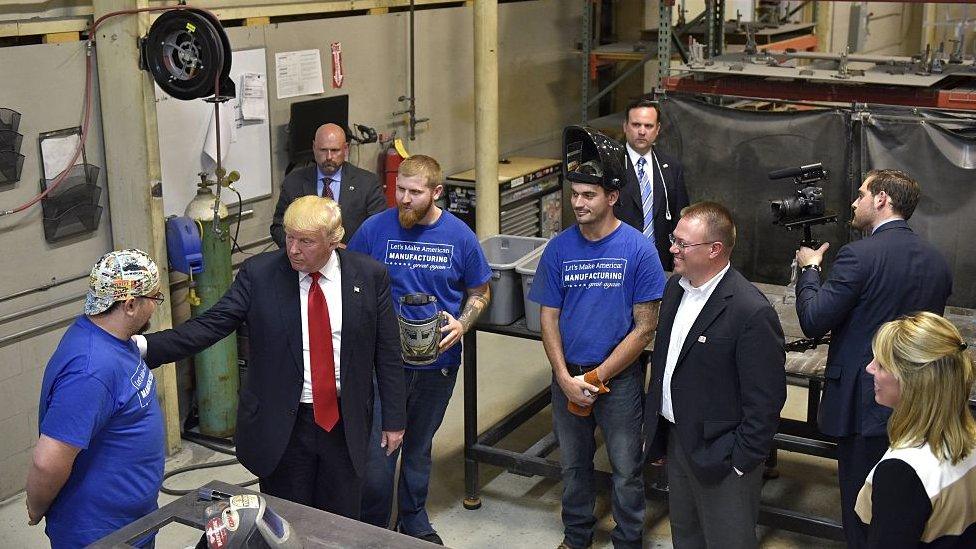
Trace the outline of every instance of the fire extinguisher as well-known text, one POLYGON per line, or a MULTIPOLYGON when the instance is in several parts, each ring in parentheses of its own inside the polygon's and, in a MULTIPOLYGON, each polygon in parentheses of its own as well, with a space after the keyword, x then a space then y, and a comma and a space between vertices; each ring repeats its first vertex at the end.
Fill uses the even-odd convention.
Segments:
POLYGON ((381 156, 380 160, 382 164, 383 180, 387 205, 389 207, 395 206, 396 186, 396 179, 399 167, 402 160, 410 156, 400 139, 395 139, 392 143, 381 156))

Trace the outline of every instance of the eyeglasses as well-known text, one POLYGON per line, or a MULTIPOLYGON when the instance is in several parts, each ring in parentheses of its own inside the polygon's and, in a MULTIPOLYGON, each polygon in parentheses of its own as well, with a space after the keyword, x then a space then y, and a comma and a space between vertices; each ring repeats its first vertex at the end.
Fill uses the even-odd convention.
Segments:
POLYGON ((670 243, 674 246, 678 247, 682 251, 688 248, 708 244, 712 244, 716 242, 712 241, 708 242, 693 243, 689 244, 676 239, 673 233, 668 235, 670 243))
POLYGON ((151 296, 149 295, 139 297, 141 297, 155 301, 158 305, 162 304, 165 300, 165 295, 161 292, 151 296))

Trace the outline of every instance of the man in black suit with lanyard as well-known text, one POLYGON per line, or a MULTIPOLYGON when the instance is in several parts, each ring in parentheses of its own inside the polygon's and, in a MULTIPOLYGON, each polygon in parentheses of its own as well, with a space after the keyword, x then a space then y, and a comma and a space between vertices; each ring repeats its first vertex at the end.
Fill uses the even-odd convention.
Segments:
POLYGON ((674 229, 679 219, 681 210, 690 204, 683 176, 683 168, 677 159, 655 151, 653 145, 660 132, 661 113, 659 103, 650 99, 642 98, 628 106, 623 129, 625 134, 628 165, 626 181, 614 210, 617 218, 641 231, 647 237, 653 239, 663 267, 667 271, 673 270, 673 260, 669 251, 670 243, 668 237, 674 229))
POLYGON ((343 243, 348 241, 366 218, 386 209, 386 201, 376 175, 347 162, 348 144, 344 130, 336 124, 328 123, 318 127, 312 145, 315 164, 295 170, 288 174, 283 182, 270 229, 271 236, 280 249, 285 247, 285 231, 282 222, 287 207, 300 196, 313 195, 333 198, 341 207, 344 232, 343 243))

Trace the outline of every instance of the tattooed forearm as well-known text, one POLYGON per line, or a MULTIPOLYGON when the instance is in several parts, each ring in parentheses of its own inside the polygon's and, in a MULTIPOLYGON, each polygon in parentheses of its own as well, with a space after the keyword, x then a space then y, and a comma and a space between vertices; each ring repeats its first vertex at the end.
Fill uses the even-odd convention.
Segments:
POLYGON ((660 301, 651 301, 635 304, 633 307, 633 318, 635 322, 634 330, 640 338, 644 346, 648 345, 652 339, 658 324, 660 301))
POLYGON ((458 320, 462 325, 464 332, 467 332, 477 321, 480 316, 487 307, 490 301, 490 291, 487 284, 482 287, 477 288, 469 291, 469 295, 461 314, 458 320))

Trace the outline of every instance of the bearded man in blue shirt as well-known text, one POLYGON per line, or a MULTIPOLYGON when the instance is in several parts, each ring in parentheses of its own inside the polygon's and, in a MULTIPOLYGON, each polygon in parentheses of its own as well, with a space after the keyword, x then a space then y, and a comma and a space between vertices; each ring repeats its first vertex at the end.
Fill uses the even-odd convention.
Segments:
MULTIPOLYGON (((489 283, 492 273, 476 235, 463 221, 433 203, 444 191, 442 170, 435 159, 424 155, 413 155, 399 165, 396 187, 397 206, 367 219, 349 242, 349 249, 369 255, 387 267, 391 281, 392 296, 400 314, 415 322, 438 307, 442 309, 439 350, 422 360, 404 360, 404 371, 407 390, 407 419, 398 486, 398 510, 397 529, 402 533, 438 544, 443 542, 429 521, 426 505, 431 469, 432 438, 441 424, 454 387, 461 360, 461 338, 474 324, 490 301, 489 283)), ((373 436, 370 441, 366 480, 363 491, 362 521, 386 528, 390 520, 397 455, 384 447, 378 428, 384 412, 377 400, 374 404, 373 436)))

